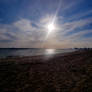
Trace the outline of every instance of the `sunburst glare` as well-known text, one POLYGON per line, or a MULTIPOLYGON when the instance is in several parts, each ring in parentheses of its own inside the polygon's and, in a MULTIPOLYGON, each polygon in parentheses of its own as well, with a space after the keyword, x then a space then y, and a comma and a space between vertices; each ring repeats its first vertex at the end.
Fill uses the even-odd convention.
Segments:
POLYGON ((54 25, 52 24, 48 24, 48 30, 54 30, 54 25))
POLYGON ((49 23, 47 26, 48 32, 50 32, 54 30, 55 30, 55 25, 53 23, 49 23))

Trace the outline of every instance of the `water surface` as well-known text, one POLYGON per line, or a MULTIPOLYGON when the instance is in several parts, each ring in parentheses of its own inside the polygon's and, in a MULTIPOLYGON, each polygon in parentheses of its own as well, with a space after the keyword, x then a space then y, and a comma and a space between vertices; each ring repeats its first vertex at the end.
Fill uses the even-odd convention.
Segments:
POLYGON ((23 48, 25 49, 21 48, 10 48, 12 49, 6 48, 2 48, 4 49, 0 48, 0 58, 2 58, 10 56, 30 56, 43 55, 51 55, 59 53, 65 53, 74 51, 74 49, 39 49, 29 48, 31 49, 23 48))

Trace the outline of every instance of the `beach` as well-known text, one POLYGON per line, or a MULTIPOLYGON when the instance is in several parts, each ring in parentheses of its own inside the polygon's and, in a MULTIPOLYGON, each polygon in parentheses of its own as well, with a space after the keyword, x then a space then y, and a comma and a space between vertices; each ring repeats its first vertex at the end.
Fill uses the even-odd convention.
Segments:
POLYGON ((73 52, 72 52, 61 55, 60 53, 52 56, 48 55, 46 56, 42 55, 34 56, 16 57, 12 57, 2 58, 0 60, 0 92, 92 92, 92 50, 81 50, 73 52))

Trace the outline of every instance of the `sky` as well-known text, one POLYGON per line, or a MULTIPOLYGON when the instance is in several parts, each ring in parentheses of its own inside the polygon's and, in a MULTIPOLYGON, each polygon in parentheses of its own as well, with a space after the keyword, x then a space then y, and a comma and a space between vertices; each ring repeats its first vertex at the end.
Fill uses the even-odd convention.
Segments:
POLYGON ((0 0, 0 48, 72 48, 79 47, 77 48, 86 47, 92 47, 92 0, 0 0), (50 33, 50 29, 48 29, 48 25, 50 24, 53 23, 54 28, 50 33))

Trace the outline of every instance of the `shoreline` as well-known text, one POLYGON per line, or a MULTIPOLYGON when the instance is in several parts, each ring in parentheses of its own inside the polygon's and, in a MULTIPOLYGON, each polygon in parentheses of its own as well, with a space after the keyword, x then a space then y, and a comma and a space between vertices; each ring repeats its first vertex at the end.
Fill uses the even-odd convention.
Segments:
POLYGON ((0 62, 8 61, 12 62, 10 61, 18 62, 18 61, 22 63, 22 62, 25 63, 30 61, 30 63, 31 63, 36 60, 38 60, 45 61, 50 60, 55 57, 59 56, 62 57, 75 53, 80 52, 78 51, 74 51, 70 52, 60 53, 53 54, 41 55, 27 56, 10 56, 2 58, 0 58, 0 62))
POLYGON ((77 50, 75 51, 62 53, 51 54, 45 55, 41 55, 27 56, 9 56, 4 58, 0 58, 0 62, 9 61, 19 62, 23 63, 21 62, 25 63, 30 61, 30 63, 31 63, 36 60, 37 60, 41 61, 39 60, 43 61, 47 61, 53 59, 51 58, 62 57, 66 57, 70 55, 83 53, 92 51, 92 50, 77 50))
MULTIPOLYGON (((1 55, 0 59, 5 59, 5 58, 16 58, 16 57, 34 57, 34 56, 48 56, 48 55, 64 54, 65 53, 73 52, 77 50, 72 49, 70 51, 66 51, 67 49, 60 49, 60 50, 59 49, 43 49, 44 51, 42 53, 39 52, 39 53, 38 52, 32 55, 32 54, 30 55, 30 53, 32 53, 32 52, 28 53, 29 55, 22 55, 22 54, 18 54, 18 53, 17 54, 13 54, 16 53, 16 51, 17 49, 15 49, 15 51, 11 55, 8 55, 8 52, 7 55, 3 56, 1 55), (52 52, 49 52, 49 50, 51 50, 52 52), (53 52, 52 50, 55 50, 55 52, 53 52), (47 54, 46 54, 46 50, 47 50, 47 54), (60 52, 56 51, 59 50, 60 52), (65 50, 65 51, 62 51, 62 50, 65 50), (37 53, 38 53, 38 54, 37 53)), ((29 49, 30 50, 30 49, 29 49)), ((25 53, 25 52, 24 52, 25 53)))

